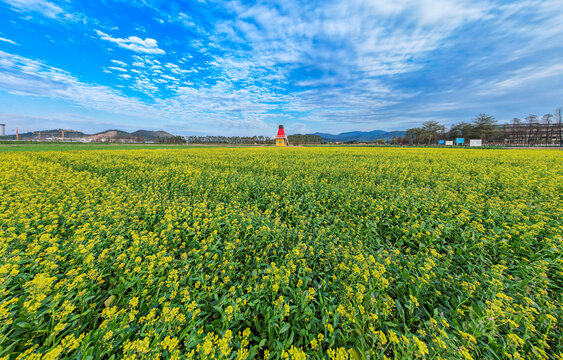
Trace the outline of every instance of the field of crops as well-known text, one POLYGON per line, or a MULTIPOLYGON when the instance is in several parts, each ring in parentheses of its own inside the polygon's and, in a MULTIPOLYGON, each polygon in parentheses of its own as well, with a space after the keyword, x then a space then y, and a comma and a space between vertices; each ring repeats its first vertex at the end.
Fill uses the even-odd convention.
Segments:
POLYGON ((36 152, 5 152, 0 155, 0 359, 146 359, 169 358, 227 359, 419 359, 562 359, 563 269, 563 153, 557 151, 370 148, 215 148, 203 149, 123 150, 36 152))

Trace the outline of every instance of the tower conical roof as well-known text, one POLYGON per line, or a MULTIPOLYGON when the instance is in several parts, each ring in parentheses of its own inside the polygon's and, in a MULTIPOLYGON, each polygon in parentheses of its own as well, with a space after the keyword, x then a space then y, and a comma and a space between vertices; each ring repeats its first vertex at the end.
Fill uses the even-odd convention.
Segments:
POLYGON ((283 125, 279 125, 279 127, 277 135, 278 138, 285 138, 286 136, 284 129, 284 126, 283 125))

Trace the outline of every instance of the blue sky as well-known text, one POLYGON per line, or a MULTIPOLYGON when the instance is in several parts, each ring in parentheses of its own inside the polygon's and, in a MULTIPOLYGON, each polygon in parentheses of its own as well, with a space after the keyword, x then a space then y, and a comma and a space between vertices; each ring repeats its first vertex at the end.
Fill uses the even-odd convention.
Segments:
POLYGON ((445 125, 470 120, 483 111, 503 122, 532 113, 540 116, 563 104, 563 1, 421 0, 272 1, 266 2, 194 0, 190 1, 159 0, 95 1, 0 0, 0 120, 10 130, 16 127, 38 129, 63 128, 94 132, 110 128, 167 130, 175 134, 273 135, 277 124, 284 123, 289 133, 337 132, 357 130, 400 130, 419 125, 422 121, 435 120, 445 125))

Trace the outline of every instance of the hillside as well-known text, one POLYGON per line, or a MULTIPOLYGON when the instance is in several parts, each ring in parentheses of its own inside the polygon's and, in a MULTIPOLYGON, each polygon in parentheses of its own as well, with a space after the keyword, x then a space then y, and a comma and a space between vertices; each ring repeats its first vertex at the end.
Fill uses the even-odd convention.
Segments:
POLYGON ((141 137, 146 139, 150 139, 165 138, 173 137, 175 136, 165 131, 156 131, 142 130, 138 130, 130 134, 136 137, 141 137))
POLYGON ((96 141, 103 140, 111 140, 128 139, 132 139, 136 138, 129 133, 124 131, 112 129, 113 130, 106 130, 106 131, 87 136, 84 138, 96 141))
MULTIPOLYGON (((131 133, 121 130, 113 129, 93 134, 87 134, 80 131, 70 130, 55 129, 51 130, 45 130, 22 133, 19 134, 19 140, 36 140, 40 139, 45 140, 57 140, 62 139, 64 130, 64 139, 81 139, 89 141, 118 141, 122 140, 141 141, 153 141, 159 138, 170 138, 175 136, 165 131, 138 130, 131 133)), ((15 140, 16 136, 14 134, 3 137, 3 139, 15 140)))
POLYGON ((88 139, 99 140, 105 139, 112 140, 138 140, 151 141, 155 140, 159 138, 165 138, 174 137, 174 135, 164 131, 137 130, 137 131, 130 133, 120 130, 112 129, 99 133, 91 135, 87 137, 88 139))
POLYGON ((407 132, 403 131, 393 131, 389 132, 381 130, 372 130, 374 131, 364 132, 360 131, 346 132, 338 134, 318 133, 314 133, 313 135, 321 136, 324 141, 340 141, 344 142, 351 141, 366 142, 370 142, 375 141, 379 139, 390 140, 394 137, 405 136, 407 132))

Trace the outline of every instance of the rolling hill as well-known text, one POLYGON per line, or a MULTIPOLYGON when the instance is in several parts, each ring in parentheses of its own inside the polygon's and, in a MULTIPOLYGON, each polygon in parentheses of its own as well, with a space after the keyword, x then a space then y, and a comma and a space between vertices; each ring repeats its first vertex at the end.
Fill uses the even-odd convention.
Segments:
POLYGON ((393 131, 389 132, 381 130, 372 130, 374 131, 364 132, 360 131, 346 132, 338 134, 318 133, 314 133, 313 135, 321 136, 324 141, 338 141, 344 142, 351 141, 366 142, 370 142, 375 141, 379 139, 390 140, 394 137, 405 136, 407 132, 403 131, 393 131))
MULTIPOLYGON (((138 130, 130 133, 125 131, 113 129, 93 134, 87 134, 80 131, 70 130, 64 130, 64 139, 82 139, 90 141, 125 141, 129 140, 134 141, 153 141, 158 139, 175 137, 173 135, 165 131, 138 130)), ((61 139, 63 130, 59 129, 52 130, 45 130, 23 133, 19 134, 19 140, 39 140, 39 133, 42 140, 61 139)), ((7 139, 14 140, 16 136, 14 135, 9 135, 2 138, 7 139)))

